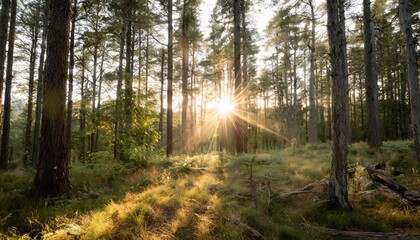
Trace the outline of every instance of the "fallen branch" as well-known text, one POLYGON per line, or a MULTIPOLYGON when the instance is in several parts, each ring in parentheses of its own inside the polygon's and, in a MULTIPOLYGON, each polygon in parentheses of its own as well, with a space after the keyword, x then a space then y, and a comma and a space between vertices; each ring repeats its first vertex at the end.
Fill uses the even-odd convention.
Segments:
POLYGON ((246 224, 237 219, 235 219, 234 222, 236 224, 240 227, 246 230, 247 235, 253 239, 264 239, 263 235, 260 232, 246 224))
POLYGON ((413 205, 415 205, 420 206, 420 196, 419 192, 416 191, 411 189, 390 177, 389 177, 382 172, 384 171, 379 170, 373 166, 371 165, 365 165, 365 168, 367 172, 374 182, 378 183, 384 186, 398 194, 401 198, 403 198, 409 202, 413 205))
POLYGON ((385 239, 391 240, 398 239, 405 239, 409 240, 414 239, 420 239, 420 234, 416 234, 396 233, 372 232, 365 232, 347 231, 343 231, 332 229, 324 229, 326 233, 334 237, 341 237, 347 239, 371 239, 375 240, 376 239, 380 240, 385 239))

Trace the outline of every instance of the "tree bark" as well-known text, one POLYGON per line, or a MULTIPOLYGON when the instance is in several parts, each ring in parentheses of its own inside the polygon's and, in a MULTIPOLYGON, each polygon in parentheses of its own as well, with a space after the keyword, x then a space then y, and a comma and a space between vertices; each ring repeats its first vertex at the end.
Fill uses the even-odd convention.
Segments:
POLYGON ((131 33, 132 33, 131 28, 131 10, 130 8, 126 22, 126 38, 125 36, 126 42, 126 59, 124 80, 125 90, 124 99, 125 119, 125 123, 124 132, 127 133, 131 130, 133 118, 133 97, 132 80, 131 57, 131 40, 132 42, 131 33))
POLYGON ((69 72, 68 85, 67 108, 67 147, 71 153, 72 142, 71 141, 72 124, 73 104, 73 92, 74 72, 75 62, 74 58, 75 58, 74 54, 75 42, 75 29, 77 14, 77 0, 73 0, 73 7, 71 23, 70 44, 70 50, 69 48, 70 53, 69 58, 69 72))
POLYGON ((164 73, 165 55, 165 51, 162 47, 161 54, 161 67, 160 78, 161 82, 160 89, 160 106, 159 123, 159 127, 160 139, 159 144, 161 149, 164 147, 163 134, 164 108, 164 101, 163 97, 164 85, 164 73))
POLYGON ((173 99, 173 62, 173 36, 172 15, 172 11, 173 5, 172 0, 168 0, 168 6, 167 4, 168 10, 168 74, 167 79, 168 77, 167 100, 167 141, 166 156, 168 157, 173 151, 173 125, 172 127, 173 115, 172 103, 173 99))
POLYGON ((238 115, 240 112, 240 100, 243 96, 241 95, 242 91, 241 51, 241 0, 234 0, 233 5, 233 10, 234 18, 233 16, 234 26, 234 77, 235 81, 234 102, 234 111, 236 113, 233 117, 234 121, 234 125, 235 147, 234 152, 239 153, 244 152, 244 134, 242 121, 238 115))
POLYGON ((4 79, 5 66, 6 54, 6 49, 8 33, 9 14, 10 10, 10 1, 12 0, 2 0, 0 14, 0 119, 2 115, 2 108, 3 110, 2 103, 3 85, 4 79))
POLYGON ((40 196, 60 196, 69 194, 70 189, 69 174, 69 164, 68 151, 66 141, 66 118, 65 114, 66 92, 66 83, 68 72, 68 63, 70 12, 71 4, 71 0, 49 1, 50 14, 47 37, 48 41, 47 50, 47 56, 45 68, 45 74, 43 98, 44 102, 42 114, 41 142, 40 149, 40 161, 34 182, 35 188, 40 196))
POLYGON ((349 126, 349 120, 348 116, 349 106, 348 83, 345 36, 345 24, 341 22, 346 20, 344 19, 343 0, 331 0, 327 2, 328 26, 328 32, 330 49, 332 84, 332 150, 331 169, 329 187, 329 196, 331 201, 346 209, 351 208, 348 198, 347 181, 347 149, 349 126))
POLYGON ((369 146, 374 148, 378 148, 382 146, 380 126, 378 95, 377 77, 376 56, 375 44, 374 29, 373 23, 371 18, 370 9, 370 0, 363 0, 363 6, 364 38, 364 57, 365 61, 366 87, 366 101, 367 125, 366 129, 367 137, 367 141, 369 146))
POLYGON ((81 64, 81 97, 80 118, 80 125, 79 130, 81 134, 79 146, 79 159, 83 161, 86 157, 86 131, 85 133, 86 127, 86 110, 85 81, 86 81, 85 76, 86 62, 85 55, 85 51, 84 47, 82 51, 81 64))
POLYGON ((121 156, 120 152, 121 130, 122 126, 121 115, 118 111, 121 109, 122 105, 122 91, 123 69, 123 60, 124 50, 126 31, 126 27, 125 23, 124 23, 121 30, 120 39, 119 59, 118 76, 117 86, 116 107, 116 112, 117 110, 114 133, 115 137, 114 142, 114 159, 119 161, 121 156))
POLYGON ((0 157, 0 168, 6 169, 8 164, 9 157, 10 127, 11 101, 11 93, 13 74, 13 62, 15 34, 16 20, 17 0, 12 0, 11 4, 9 41, 8 44, 7 62, 6 75, 6 79, 4 101, 3 119, 2 132, 1 144, 0 157))
POLYGON ((420 93, 419 88, 417 66, 416 51, 413 39, 413 30, 411 24, 411 15, 408 8, 408 0, 400 0, 399 8, 400 12, 401 30, 403 33, 405 38, 407 63, 408 63, 408 76, 410 99, 410 103, 412 123, 414 143, 416 152, 416 157, 419 162, 420 160, 420 93))
POLYGON ((309 117, 309 142, 313 145, 318 145, 318 126, 317 115, 318 117, 315 95, 315 74, 316 52, 316 48, 315 39, 316 35, 315 30, 316 22, 314 9, 313 0, 309 0, 309 5, 311 9, 311 45, 310 49, 311 53, 310 58, 310 63, 309 96, 309 112, 310 110, 309 117))
POLYGON ((189 6, 188 2, 185 0, 183 1, 182 24, 182 34, 181 38, 182 54, 182 118, 181 120, 182 124, 181 128, 183 152, 184 154, 188 152, 188 139, 189 137, 187 133, 187 125, 188 127, 187 119, 188 97, 188 84, 189 62, 189 51, 188 22, 189 21, 187 12, 189 6))

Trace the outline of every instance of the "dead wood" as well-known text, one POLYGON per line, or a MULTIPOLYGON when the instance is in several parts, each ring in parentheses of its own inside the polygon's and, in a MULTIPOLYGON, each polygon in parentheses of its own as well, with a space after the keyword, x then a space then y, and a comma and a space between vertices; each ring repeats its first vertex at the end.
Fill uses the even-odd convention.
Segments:
POLYGON ((369 239, 373 240, 380 239, 380 240, 385 239, 389 240, 400 239, 405 239, 409 240, 414 239, 420 239, 420 234, 416 234, 396 233, 372 232, 365 232, 347 231, 343 231, 332 229, 325 229, 326 234, 327 233, 334 238, 334 237, 348 239, 369 239))
MULTIPOLYGON (((365 168, 367 172, 374 182, 386 187, 387 188, 392 191, 399 195, 399 197, 400 197, 406 200, 413 205, 420 206, 420 196, 419 192, 409 188, 396 180, 386 175, 385 174, 382 170, 375 167, 376 166, 369 165, 365 165, 365 168)), ((389 190, 388 193, 389 195, 389 190)))
POLYGON ((235 219, 234 222, 236 224, 241 228, 243 228, 246 232, 246 233, 250 238, 255 239, 264 239, 264 237, 260 232, 246 224, 237 219, 235 219))

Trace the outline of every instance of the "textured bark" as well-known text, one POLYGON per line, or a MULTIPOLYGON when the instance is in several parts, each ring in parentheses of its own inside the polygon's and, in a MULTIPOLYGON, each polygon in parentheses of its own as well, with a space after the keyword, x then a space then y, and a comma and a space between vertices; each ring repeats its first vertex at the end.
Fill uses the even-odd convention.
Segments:
POLYGON ((34 130, 33 148, 32 159, 32 165, 37 168, 39 163, 40 141, 40 135, 41 121, 43 90, 44 66, 46 43, 47 39, 48 25, 48 13, 47 0, 44 0, 43 6, 44 14, 42 22, 43 22, 41 44, 39 63, 38 70, 37 92, 36 101, 35 117, 34 130))
POLYGON ((11 6, 11 10, 10 27, 8 49, 7 58, 6 79, 4 101, 3 119, 2 132, 1 142, 0 159, 0 168, 6 169, 8 164, 9 157, 10 127, 11 102, 11 93, 13 74, 13 60, 15 35, 16 17, 17 0, 12 0, 11 6))
MULTIPOLYGON (((241 54, 241 0, 234 0, 233 4, 234 22, 234 69, 235 89, 234 96, 235 102, 234 111, 240 113, 240 107, 239 103, 240 103, 242 89, 241 54)), ((243 124, 241 119, 237 115, 233 116, 234 122, 234 134, 235 138, 234 143, 235 141, 235 147, 234 151, 237 153, 241 153, 244 152, 244 137, 243 124)))
POLYGON ((189 148, 188 143, 189 134, 187 132, 187 125, 188 127, 187 119, 188 97, 188 84, 189 62, 189 38, 188 34, 189 24, 188 13, 187 13, 189 5, 189 1, 183 0, 182 24, 181 44, 182 50, 182 108, 181 127, 182 141, 183 153, 187 153, 189 148))
POLYGON ((33 118, 33 101, 34 87, 35 67, 36 63, 37 49, 39 30, 39 25, 35 25, 32 29, 32 36, 30 56, 29 75, 29 81, 28 86, 29 88, 28 93, 27 114, 25 132, 25 137, 24 142, 25 150, 24 161, 25 165, 30 165, 32 161, 32 146, 31 137, 33 118))
POLYGON ((69 171, 69 164, 68 151, 66 141, 66 118, 65 114, 66 92, 66 83, 68 72, 69 31, 71 0, 63 0, 61 1, 52 1, 48 4, 50 11, 47 39, 48 39, 46 65, 45 63, 44 80, 43 103, 40 154, 40 160, 36 175, 34 182, 35 188, 40 196, 57 196, 66 195, 70 192, 69 171))
POLYGON ((413 30, 411 24, 411 16, 408 7, 408 0, 400 0, 400 6, 399 4, 401 23, 401 31, 403 32, 406 42, 406 54, 408 66, 408 76, 410 99, 410 104, 412 123, 414 143, 416 152, 416 157, 419 162, 420 160, 420 97, 417 62, 416 55, 416 51, 413 39, 413 30))
POLYGON ((12 0, 2 0, 0 14, 0 119, 2 115, 2 108, 3 110, 2 104, 3 84, 4 80, 5 64, 6 54, 6 50, 8 31, 9 14, 10 10, 10 1, 12 0))
POLYGON ((247 29, 245 1, 243 0, 241 2, 241 13, 242 19, 241 17, 242 23, 242 58, 243 84, 243 92, 244 106, 246 114, 246 121, 243 121, 244 137, 244 152, 248 152, 248 141, 250 133, 248 130, 249 126, 248 122, 250 117, 249 112, 249 105, 250 101, 249 92, 248 65, 248 52, 247 48, 248 43, 247 38, 247 29))
POLYGON ((69 68, 68 86, 67 107, 67 147, 70 152, 72 144, 71 139, 72 125, 73 103, 73 88, 74 76, 75 58, 74 54, 75 42, 75 29, 77 13, 77 0, 73 0, 73 7, 71 23, 70 43, 69 68))
POLYGON ((348 198, 347 181, 347 145, 349 129, 349 122, 348 113, 349 107, 348 84, 345 37, 345 27, 342 21, 344 21, 344 12, 342 8, 343 1, 339 0, 331 0, 327 2, 328 24, 328 32, 330 49, 332 84, 332 150, 331 169, 329 187, 329 196, 332 202, 337 203, 343 208, 351 208, 348 198))
POLYGON ((310 105, 309 112, 309 142, 313 145, 318 144, 318 126, 317 115, 318 117, 315 95, 315 71, 316 53, 315 36, 316 38, 315 30, 316 22, 314 10, 313 0, 308 0, 311 11, 311 45, 310 49, 311 53, 310 58, 310 68, 309 91, 309 107, 310 105))
POLYGON ((168 77, 167 96, 167 140, 166 157, 173 153, 173 128, 172 124, 173 118, 173 111, 172 107, 173 95, 173 42, 173 36, 172 15, 172 11, 173 5, 172 0, 168 0, 168 43, 168 74, 167 79, 168 77))
POLYGON ((370 12, 370 0, 363 0, 363 6, 364 38, 364 57, 365 61, 366 89, 366 101, 367 125, 366 129, 367 135, 367 141, 369 146, 374 148, 378 148, 382 145, 380 127, 380 123, 378 97, 377 72, 376 61, 375 39, 374 34, 374 28, 370 12))

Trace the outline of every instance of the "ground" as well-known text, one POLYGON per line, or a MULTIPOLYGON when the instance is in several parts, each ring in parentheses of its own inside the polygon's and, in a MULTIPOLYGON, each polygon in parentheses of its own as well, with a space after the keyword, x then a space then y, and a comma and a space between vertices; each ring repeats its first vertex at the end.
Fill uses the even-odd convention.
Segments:
POLYGON ((145 161, 118 163, 111 160, 110 154, 100 153, 87 162, 74 164, 70 174, 74 193, 70 198, 33 200, 30 188, 34 170, 27 170, 17 165, 14 169, 0 173, 0 236, 19 239, 42 237, 46 239, 255 239, 262 236, 266 239, 332 239, 325 229, 368 232, 420 233, 420 215, 418 209, 389 199, 378 190, 364 188, 366 174, 357 167, 364 163, 384 162, 389 172, 398 170, 397 180, 413 189, 420 190, 419 163, 415 162, 413 146, 410 142, 387 142, 378 150, 368 148, 364 143, 353 144, 349 149, 349 161, 359 169, 349 180, 349 193, 353 210, 347 211, 326 207, 322 202, 324 188, 329 175, 330 145, 323 144, 315 148, 307 146, 236 156, 225 153, 198 154, 193 156, 178 156, 167 159, 159 155, 152 156, 145 161), (292 194, 306 186, 303 192, 292 194))

